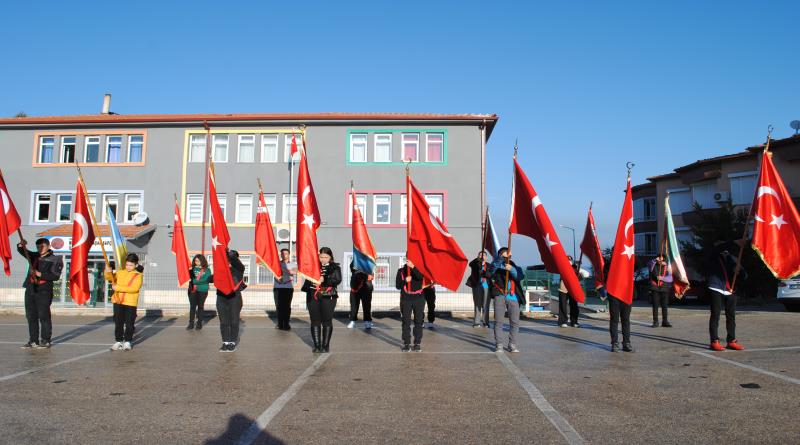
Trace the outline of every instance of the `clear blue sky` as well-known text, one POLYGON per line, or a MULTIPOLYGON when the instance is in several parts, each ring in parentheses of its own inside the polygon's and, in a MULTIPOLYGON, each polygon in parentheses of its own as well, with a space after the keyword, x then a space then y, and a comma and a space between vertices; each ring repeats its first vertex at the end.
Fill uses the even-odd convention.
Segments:
MULTIPOLYGON (((554 222, 582 229, 589 201, 594 200, 601 245, 611 245, 621 206, 626 161, 635 161, 634 184, 694 160, 739 150, 764 141, 767 124, 775 124, 775 138, 790 136, 789 120, 800 119, 800 37, 797 2, 630 2, 475 2, 471 1, 339 2, 65 2, 45 1, 5 4, 0 23, 0 116, 10 116, 20 111, 33 115, 97 113, 103 92, 113 92, 112 109, 120 113, 165 113, 307 111, 378 111, 500 114, 501 119, 488 145, 488 197, 498 228, 507 226, 512 146, 519 137, 521 162, 554 222)), ((534 243, 515 238, 515 257, 534 259, 534 243)), ((571 249, 571 234, 560 231, 567 250, 571 249)))

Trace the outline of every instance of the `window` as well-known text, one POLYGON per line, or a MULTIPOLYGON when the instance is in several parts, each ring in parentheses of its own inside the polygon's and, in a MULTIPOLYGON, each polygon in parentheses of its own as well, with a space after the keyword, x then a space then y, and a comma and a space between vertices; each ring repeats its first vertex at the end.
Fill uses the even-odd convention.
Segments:
POLYGON ((87 136, 85 139, 85 157, 84 159, 86 163, 95 163, 100 162, 99 152, 100 148, 100 136, 87 136))
POLYGON ((296 195, 292 195, 284 194, 282 201, 282 223, 288 223, 296 221, 296 214, 297 210, 296 201, 296 195))
POLYGON ((34 198, 34 222, 48 222, 51 202, 51 194, 36 194, 34 198))
POLYGON ((141 211, 141 195, 137 194, 125 194, 125 205, 124 222, 132 222, 135 215, 141 211))
POLYGON ((643 233, 634 233, 634 240, 635 250, 637 255, 652 256, 656 255, 658 250, 657 243, 657 235, 653 232, 647 232, 643 233))
POLYGON ((748 205, 752 203, 755 193, 757 182, 757 172, 730 173, 729 176, 731 192, 731 200, 733 205, 748 205))
POLYGON ((714 194, 717 192, 714 180, 709 182, 702 183, 691 185, 693 202, 697 202, 704 209, 720 207, 719 206, 714 199, 714 194))
POLYGON ((271 222, 276 222, 276 194, 265 194, 264 197, 265 202, 270 219, 271 222))
POLYGON ((143 156, 143 135, 130 135, 128 138, 128 162, 142 162, 143 156))
POLYGON ((418 162, 419 134, 413 133, 403 133, 402 136, 402 160, 405 162, 411 161, 412 162, 418 162))
POLYGON ((373 200, 373 224, 389 224, 391 220, 391 195, 382 195, 374 195, 373 200))
POLYGON ((640 198, 633 201, 634 220, 635 222, 646 221, 656 221, 656 197, 647 197, 645 198, 640 198))
POLYGON ((401 199, 400 220, 401 224, 407 224, 407 198, 406 194, 401 194, 401 199))
POLYGON ((90 205, 94 214, 97 215, 97 198, 96 194, 88 194, 89 205, 90 205))
POLYGON ((374 162, 391 162, 392 158, 392 135, 389 133, 379 133, 375 134, 374 149, 374 162))
POLYGON ((52 136, 41 136, 40 139, 40 146, 39 163, 54 163, 53 155, 55 138, 52 136))
POLYGON ((376 288, 390 288, 393 283, 392 282, 391 268, 390 257, 384 256, 378 256, 376 259, 373 286, 376 288))
POLYGON ((426 135, 426 162, 442 162, 443 158, 443 143, 444 137, 443 133, 430 133, 426 135))
POLYGON ((213 146, 212 161, 220 163, 228 163, 228 149, 229 139, 228 135, 213 135, 213 146))
POLYGON ((190 145, 189 162, 200 162, 204 163, 206 154, 206 146, 207 138, 205 134, 192 134, 190 137, 190 145))
POLYGON ((244 267, 243 278, 243 282, 248 285, 250 281, 251 259, 251 255, 240 255, 239 259, 242 263, 244 267))
POLYGON ((105 223, 108 222, 108 217, 109 209, 113 214, 116 222, 118 219, 118 209, 119 199, 117 195, 103 195, 103 209, 101 217, 101 222, 105 223))
POLYGON ((274 163, 278 161, 278 134, 262 134, 261 139, 261 162, 267 162, 274 163))
MULTIPOLYGON (((363 194, 356 194, 356 205, 359 209, 364 220, 367 221, 366 216, 366 211, 367 195, 363 194)), ((352 199, 349 193, 347 196, 348 219, 348 223, 352 225, 352 209, 350 206, 352 203, 352 199)))
POLYGON ((431 213, 437 216, 440 221, 443 221, 443 195, 439 194, 426 194, 425 198, 430 208, 431 213))
MULTIPOLYGON (((289 157, 291 152, 291 148, 292 134, 285 134, 284 139, 285 143, 284 152, 284 162, 289 162, 289 157)), ((299 160, 299 150, 303 149, 302 138, 300 134, 296 134, 295 136, 298 149, 298 153, 292 158, 292 161, 295 162, 299 160)))
POLYGON ((122 136, 107 136, 106 163, 117 163, 121 162, 122 136))
POLYGON ((63 136, 61 140, 61 152, 60 163, 74 163, 75 159, 76 141, 76 136, 63 136))
POLYGON ((57 198, 57 211, 56 220, 59 222, 66 222, 70 221, 71 217, 72 205, 72 195, 64 194, 60 194, 57 198))
POLYGON ((669 195, 669 204, 673 215, 679 215, 683 213, 690 212, 693 208, 693 203, 690 189, 686 188, 682 188, 680 189, 668 189, 667 191, 669 195))
MULTIPOLYGON (((223 217, 227 222, 227 208, 226 195, 224 194, 217 194, 217 197, 219 205, 223 215, 223 217)), ((211 217, 211 213, 209 210, 208 214, 209 222, 211 217)))
POLYGON ((253 194, 237 194, 235 198, 236 200, 235 223, 251 223, 253 215, 253 194))
POLYGON ((185 221, 188 223, 199 223, 202 221, 203 205, 203 194, 187 194, 186 199, 186 208, 185 221))
POLYGON ((255 135, 239 135, 238 142, 238 162, 243 163, 251 163, 255 161, 255 135))
POLYGON ((350 134, 350 162, 367 162, 367 134, 350 134))

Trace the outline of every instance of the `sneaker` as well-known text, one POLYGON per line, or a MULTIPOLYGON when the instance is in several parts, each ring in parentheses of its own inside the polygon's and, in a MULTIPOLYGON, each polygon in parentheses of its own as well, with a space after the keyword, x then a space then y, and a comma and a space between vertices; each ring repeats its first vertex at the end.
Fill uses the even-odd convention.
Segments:
POLYGON ((710 349, 714 351, 723 351, 724 349, 720 343, 719 340, 713 340, 710 345, 710 349))
POLYGON ((622 349, 626 352, 635 352, 634 349, 630 343, 623 343, 622 349))
POLYGON ((670 323, 667 321, 663 322, 662 322, 661 326, 663 327, 670 328, 672 327, 671 323, 670 323))
POLYGON ((654 321, 651 326, 653 328, 658 328, 659 326, 659 325, 658 321, 654 321))
POLYGON ((227 352, 228 350, 228 345, 227 343, 223 343, 219 349, 219 352, 227 352))
POLYGON ((727 342, 727 347, 728 349, 737 350, 744 350, 745 348, 741 345, 740 345, 736 339, 727 342))
POLYGON ((421 345, 419 344, 414 344, 412 350, 414 352, 421 352, 422 350, 421 345))
POLYGON ((497 344, 495 346, 495 352, 501 352, 503 351, 503 347, 501 345, 497 344))
POLYGON ((580 323, 576 322, 575 323, 571 323, 570 326, 575 328, 579 328, 580 327, 580 323))
POLYGON ((409 352, 411 351, 411 347, 410 344, 404 344, 402 348, 401 349, 402 352, 409 352))
POLYGON ((197 330, 201 330, 203 326, 203 322, 201 320, 197 320, 195 323, 194 329, 197 330))
POLYGON ((347 328, 350 329, 351 329, 355 328, 356 324, 355 321, 351 321, 347 324, 347 328))
POLYGON ((610 350, 612 353, 616 353, 620 351, 619 344, 617 343, 612 343, 611 346, 610 350))
POLYGON ((51 342, 47 341, 41 341, 43 342, 39 343, 38 348, 43 349, 49 349, 51 346, 51 342))
POLYGON ((373 327, 373 322, 371 321, 365 321, 364 324, 364 329, 367 330, 372 329, 373 327))
POLYGON ((113 351, 117 351, 122 349, 123 347, 123 343, 118 341, 112 345, 110 349, 113 351))
POLYGON ((229 343, 228 346, 227 352, 233 352, 235 351, 237 346, 236 343, 229 343))
POLYGON ((509 353, 518 353, 520 352, 516 345, 510 344, 507 349, 509 353))
POLYGON ((132 350, 132 346, 131 342, 125 341, 122 346, 122 349, 126 351, 128 351, 132 350))
POLYGON ((38 343, 36 342, 30 342, 30 341, 20 347, 22 349, 27 349, 36 348, 38 347, 38 343))
POLYGON ((424 324, 427 329, 431 329, 431 330, 435 328, 434 322, 428 322, 424 324))
POLYGON ((569 327, 569 325, 565 323, 563 323, 559 325, 561 328, 565 328, 569 327))

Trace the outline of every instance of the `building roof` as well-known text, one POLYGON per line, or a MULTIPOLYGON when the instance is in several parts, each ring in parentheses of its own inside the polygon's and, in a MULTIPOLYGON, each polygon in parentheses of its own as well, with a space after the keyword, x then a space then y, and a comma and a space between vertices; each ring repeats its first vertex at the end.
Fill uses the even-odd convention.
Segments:
POLYGON ((368 113, 324 112, 322 113, 267 113, 193 114, 98 114, 83 115, 0 118, 0 127, 25 127, 47 125, 91 124, 133 124, 156 123, 162 124, 179 123, 213 124, 218 123, 251 122, 300 123, 366 121, 420 122, 429 121, 469 122, 476 123, 485 122, 487 126, 487 140, 499 118, 496 114, 448 114, 426 113, 368 113))
MULTIPOLYGON (((118 225, 121 235, 127 239, 134 239, 143 235, 155 229, 155 225, 150 224, 141 226, 131 225, 118 225)), ((54 236, 65 237, 71 237, 73 232, 73 223, 67 223, 51 228, 38 233, 37 236, 42 237, 54 236)), ((99 225, 98 228, 102 237, 110 237, 109 225, 99 225)))

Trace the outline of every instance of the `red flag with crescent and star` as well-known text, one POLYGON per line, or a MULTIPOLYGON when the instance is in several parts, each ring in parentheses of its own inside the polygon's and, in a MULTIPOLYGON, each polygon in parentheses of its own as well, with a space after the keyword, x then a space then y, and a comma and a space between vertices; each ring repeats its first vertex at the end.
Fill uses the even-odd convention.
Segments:
POLYGON ((256 216, 254 243, 257 263, 267 268, 278 280, 282 275, 282 271, 280 263, 280 258, 275 239, 272 225, 265 200, 263 190, 259 190, 259 199, 256 216))
POLYGON ((296 241, 298 274, 318 285, 322 280, 317 239, 317 231, 320 225, 320 215, 308 169, 307 157, 304 143, 303 148, 299 150, 300 156, 297 186, 297 226, 296 241))
POLYGON ((560 274, 570 295, 577 301, 581 303, 585 301, 585 294, 560 241, 538 195, 518 163, 514 158, 515 174, 512 201, 512 210, 508 232, 527 236, 535 240, 542 260, 548 272, 560 274))
POLYGON ((752 247, 758 254, 776 278, 783 280, 790 278, 800 273, 800 216, 785 186, 772 161, 770 152, 765 150, 762 157, 760 174, 753 203, 754 224, 752 242, 752 247))
POLYGON ((188 285, 191 279, 189 271, 191 265, 188 253, 179 205, 177 201, 175 202, 172 243, 171 246, 171 252, 176 256, 176 268, 179 287, 184 287, 188 285))
POLYGON ((208 171, 209 179, 209 208, 211 212, 211 229, 212 243, 214 286, 224 294, 228 295, 234 292, 238 284, 234 282, 231 272, 227 252, 230 240, 230 236, 227 227, 224 214, 221 209, 217 196, 213 164, 211 164, 208 171))
POLYGON ((614 297, 628 305, 632 304, 634 284, 635 252, 634 239, 634 231, 631 184, 630 177, 628 177, 626 193, 614 244, 610 267, 606 283, 607 292, 614 297))
POLYGON ((18 230, 21 224, 21 219, 12 201, 3 177, 0 171, 0 256, 3 259, 5 275, 11 275, 10 262, 12 257, 12 253, 9 238, 12 233, 18 230))
POLYGON ((580 244, 580 250, 589 260, 593 268, 595 280, 595 287, 600 289, 604 284, 604 260, 596 232, 596 228, 591 206, 590 207, 588 213, 587 221, 583 238, 580 244))
POLYGON ((75 207, 73 217, 73 225, 69 283, 71 297, 76 304, 83 305, 90 297, 90 287, 88 275, 88 260, 89 252, 94 242, 95 238, 89 206, 86 200, 86 191, 83 183, 79 178, 75 194, 75 207))

